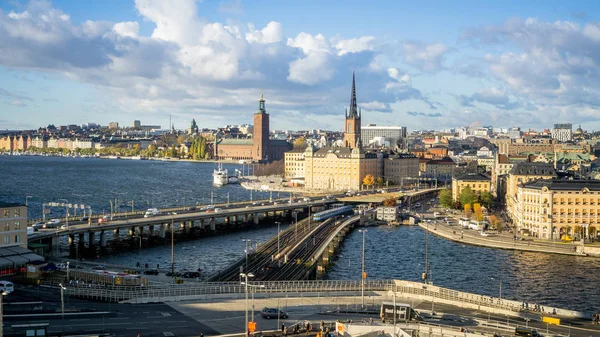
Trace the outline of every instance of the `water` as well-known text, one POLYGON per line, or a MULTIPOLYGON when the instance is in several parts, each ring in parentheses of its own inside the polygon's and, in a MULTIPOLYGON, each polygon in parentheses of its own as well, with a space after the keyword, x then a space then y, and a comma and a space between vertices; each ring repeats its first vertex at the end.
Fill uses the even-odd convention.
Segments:
MULTIPOLYGON (((41 217, 42 202, 58 201, 62 198, 91 205, 95 213, 110 210, 110 199, 118 198, 121 210, 131 209, 125 201, 134 199, 138 209, 210 202, 211 190, 214 195, 214 202, 226 202, 228 192, 232 201, 250 199, 250 193, 237 184, 214 189, 211 178, 215 163, 200 163, 58 158, 48 157, 0 156, 0 168, 4 178, 0 180, 0 202, 25 202, 25 196, 29 195, 29 217, 41 217)), ((440 286, 498 297, 501 278, 503 297, 547 305, 554 305, 579 310, 599 312, 600 298, 600 259, 491 249, 460 244, 429 235, 430 276, 433 283, 440 286)), ((417 227, 379 227, 368 229, 366 235, 365 264, 369 280, 395 278, 419 281, 424 268, 425 250, 425 232, 417 227)), ((195 270, 200 267, 207 274, 218 271, 244 256, 243 237, 257 242, 263 242, 276 234, 276 227, 270 227, 206 238, 175 244, 175 259, 177 268, 195 270)), ((342 245, 339 258, 328 274, 329 279, 360 279, 362 234, 354 230, 342 245)), ((159 264, 163 268, 170 266, 171 246, 160 246, 101 259, 109 263, 133 266, 138 262, 152 266, 159 264)), ((268 193, 254 192, 254 198, 268 198, 268 193)), ((64 209, 55 208, 50 216, 63 214, 64 209)), ((241 165, 225 165, 230 172, 241 165)))
MULTIPOLYGON (((466 245, 429 235, 429 248, 430 280, 436 285, 495 297, 499 297, 500 279, 502 283, 502 297, 543 305, 553 305, 577 310, 597 312, 600 308, 600 283, 597 278, 600 273, 600 259, 595 258, 503 250, 466 245)), ((418 227, 381 227, 368 228, 365 238, 365 270, 369 279, 401 279, 421 282, 421 275, 425 270, 425 231, 418 227)), ((361 280, 362 234, 355 230, 346 239, 338 252, 339 256, 328 274, 328 279, 349 279, 361 280)))

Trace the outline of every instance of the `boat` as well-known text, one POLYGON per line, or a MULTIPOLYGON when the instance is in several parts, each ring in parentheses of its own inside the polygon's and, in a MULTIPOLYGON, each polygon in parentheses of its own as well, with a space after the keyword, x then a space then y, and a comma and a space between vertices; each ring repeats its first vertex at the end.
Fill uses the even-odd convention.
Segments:
POLYGON ((213 175, 213 184, 219 186, 228 184, 228 174, 227 169, 223 169, 222 164, 223 163, 218 163, 218 168, 214 170, 213 175))
POLYGON ((232 177, 228 177, 228 184, 235 184, 239 183, 239 181, 238 177, 234 176, 230 176, 232 177))

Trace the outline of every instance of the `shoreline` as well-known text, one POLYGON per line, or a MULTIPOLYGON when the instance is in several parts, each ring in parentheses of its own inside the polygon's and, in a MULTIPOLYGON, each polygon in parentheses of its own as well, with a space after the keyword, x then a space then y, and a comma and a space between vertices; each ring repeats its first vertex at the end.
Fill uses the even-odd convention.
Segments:
POLYGON ((543 253, 556 254, 586 257, 599 257, 593 255, 585 254, 581 245, 532 241, 527 241, 503 240, 501 235, 485 237, 479 235, 479 232, 472 230, 464 229, 458 225, 450 226, 443 224, 427 224, 419 221, 418 226, 432 234, 454 242, 489 248, 543 253))
MULTIPOLYGON (((206 163, 220 163, 227 164, 244 165, 236 161, 226 160, 225 161, 221 160, 221 161, 213 159, 199 160, 190 159, 168 158, 141 158, 121 156, 114 158, 116 156, 97 156, 93 155, 79 156, 67 156, 56 154, 38 154, 26 153, 12 154, 5 152, 0 152, 0 156, 16 156, 39 157, 52 157, 72 159, 102 159, 125 160, 150 161, 179 162, 206 163)), ((247 164, 252 164, 250 163, 244 163, 247 164)))

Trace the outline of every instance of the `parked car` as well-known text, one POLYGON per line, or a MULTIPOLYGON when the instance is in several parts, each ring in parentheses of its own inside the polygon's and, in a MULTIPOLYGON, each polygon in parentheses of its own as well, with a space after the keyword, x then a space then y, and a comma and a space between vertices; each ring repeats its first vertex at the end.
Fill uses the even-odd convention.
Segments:
POLYGON ((288 314, 284 311, 276 308, 265 308, 267 307, 263 308, 261 312, 261 316, 266 319, 277 318, 287 319, 288 318, 288 314))
POLYGON ((157 269, 148 269, 144 271, 144 274, 147 275, 159 275, 160 271, 157 269))

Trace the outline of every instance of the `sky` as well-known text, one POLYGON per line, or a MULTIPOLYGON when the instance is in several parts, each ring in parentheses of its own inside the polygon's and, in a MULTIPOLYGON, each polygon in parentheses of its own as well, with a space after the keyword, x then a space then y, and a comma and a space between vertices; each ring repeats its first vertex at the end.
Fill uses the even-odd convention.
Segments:
POLYGON ((177 0, 29 1, 0 0, 0 129, 33 129, 50 124, 56 125, 117 122, 122 126, 131 126, 134 120, 167 128, 170 118, 177 129, 187 128, 194 118, 201 128, 250 123, 263 93, 273 130, 343 129, 344 112, 349 105, 352 73, 356 75, 357 100, 362 111, 362 124, 407 126, 409 130, 454 128, 469 125, 550 129, 553 123, 570 122, 591 131, 600 129, 600 1, 380 1, 177 0))

